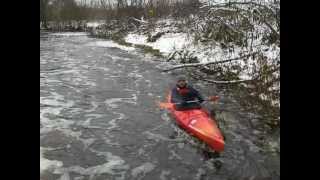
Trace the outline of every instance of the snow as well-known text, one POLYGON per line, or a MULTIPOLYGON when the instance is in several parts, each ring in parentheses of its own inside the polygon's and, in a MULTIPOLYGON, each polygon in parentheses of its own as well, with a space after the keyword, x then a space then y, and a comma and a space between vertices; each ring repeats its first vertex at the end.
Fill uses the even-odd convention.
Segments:
POLYGON ((174 51, 175 50, 182 50, 183 47, 188 43, 187 39, 187 35, 184 33, 180 33, 172 34, 174 33, 169 33, 160 37, 156 42, 152 43, 147 43, 149 44, 155 49, 159 49, 160 52, 163 52, 168 54, 174 51))
POLYGON ((92 27, 95 28, 100 25, 105 24, 101 21, 99 22, 90 22, 86 23, 87 28, 88 27, 92 27))
POLYGON ((147 42, 147 37, 146 35, 132 34, 133 33, 129 34, 125 37, 125 41, 129 43, 142 45, 146 45, 158 50, 165 55, 167 55, 175 50, 181 50, 187 45, 185 44, 191 43, 188 41, 187 34, 185 33, 167 33, 162 36, 155 42, 147 42))
POLYGON ((136 34, 129 34, 125 37, 125 41, 129 43, 138 44, 146 44, 147 36, 136 34))
MULTIPOLYGON (((158 25, 155 29, 151 34, 154 35, 159 32, 166 32, 170 29, 170 33, 163 34, 156 42, 147 42, 147 35, 144 35, 133 33, 128 34, 125 38, 125 41, 133 44, 146 45, 159 50, 163 55, 167 56, 176 51, 187 50, 185 51, 193 52, 193 56, 197 57, 200 63, 203 63, 215 61, 219 61, 237 57, 240 57, 239 53, 243 51, 240 47, 235 47, 233 52, 228 52, 221 48, 220 45, 214 43, 208 44, 204 44, 200 42, 196 44, 192 43, 192 40, 188 38, 187 33, 172 33, 176 27, 168 27, 168 25, 173 25, 174 21, 170 19, 164 19, 157 22, 157 24, 165 24, 165 27, 158 25)), ((261 37, 254 40, 252 44, 253 44, 253 48, 252 52, 261 49, 263 53, 267 58, 267 64, 271 63, 276 59, 280 52, 280 48, 274 45, 270 47, 266 46, 261 46, 261 37)), ((241 67, 247 70, 241 72, 239 76, 241 80, 250 80, 253 72, 256 61, 249 57, 248 61, 237 61, 231 63, 238 63, 241 67)), ((256 29, 255 34, 260 33, 267 31, 266 27, 262 27, 256 24, 255 29, 256 29)), ((248 48, 247 50, 249 53, 250 51, 248 48)))
MULTIPOLYGON (((254 28, 253 35, 258 37, 253 39, 252 43, 250 38, 248 44, 253 44, 249 47, 244 49, 235 45, 232 52, 222 48, 220 44, 213 41, 209 43, 203 43, 199 41, 196 43, 192 42, 192 39, 188 37, 188 30, 184 30, 186 33, 177 31, 177 26, 175 25, 180 23, 178 21, 169 18, 165 19, 157 20, 155 29, 149 33, 153 36, 160 32, 167 32, 154 42, 147 42, 148 36, 137 32, 131 32, 123 39, 129 43, 149 46, 160 51, 160 53, 168 58, 172 55, 173 52, 178 51, 182 52, 182 54, 190 53, 199 60, 199 63, 205 63, 219 61, 236 58, 242 56, 241 53, 245 52, 248 54, 255 52, 261 52, 266 58, 267 56, 265 63, 270 65, 275 63, 275 61, 280 61, 280 48, 277 44, 270 45, 261 45, 263 44, 261 35, 271 31, 265 24, 254 24, 254 28)), ((233 61, 226 64, 220 64, 223 69, 231 65, 239 65, 242 70, 234 70, 234 72, 240 71, 239 78, 242 80, 251 80, 253 75, 257 69, 257 60, 250 57, 245 61, 241 60, 233 61)), ((200 24, 205 24, 206 22, 195 17, 193 17, 195 22, 199 25, 200 24)), ((222 1, 211 1, 211 3, 223 3, 227 1, 220 0, 222 1)), ((179 54, 175 54, 175 59, 179 58, 179 54)), ((261 99, 267 99, 263 95, 261 99)), ((277 75, 278 71, 273 74, 277 75)), ((275 104, 279 102, 272 102, 275 104)), ((201 25, 198 27, 201 28, 201 25)))

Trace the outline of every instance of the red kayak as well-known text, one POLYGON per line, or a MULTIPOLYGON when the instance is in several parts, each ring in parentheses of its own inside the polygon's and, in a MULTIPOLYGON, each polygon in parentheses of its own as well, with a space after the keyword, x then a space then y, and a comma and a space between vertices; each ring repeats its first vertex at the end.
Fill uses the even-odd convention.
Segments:
MULTIPOLYGON (((178 125, 179 125, 185 130, 199 139, 203 141, 216 152, 222 152, 224 149, 224 143, 225 145, 224 139, 220 131, 217 126, 216 122, 214 119, 210 118, 209 113, 204 109, 203 108, 199 109, 195 109, 179 111, 175 110, 174 106, 170 106, 169 110, 174 117, 178 125)), ((167 104, 169 104, 173 105, 174 104, 170 103, 171 96, 170 92, 167 98, 167 104)))

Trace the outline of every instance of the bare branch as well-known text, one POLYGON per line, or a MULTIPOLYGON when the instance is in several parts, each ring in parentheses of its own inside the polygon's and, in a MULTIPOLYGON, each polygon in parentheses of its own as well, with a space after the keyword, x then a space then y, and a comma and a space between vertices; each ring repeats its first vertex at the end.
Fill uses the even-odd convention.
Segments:
POLYGON ((215 84, 232 84, 245 83, 249 82, 254 81, 254 79, 246 80, 237 80, 223 81, 219 81, 206 79, 199 76, 195 76, 193 73, 191 76, 196 79, 215 84))
POLYGON ((265 18, 264 19, 260 11, 257 11, 262 19, 261 19, 268 27, 277 37, 279 40, 280 38, 280 34, 267 22, 265 18))
POLYGON ((217 21, 221 21, 219 22, 223 24, 234 32, 239 33, 243 33, 240 31, 235 29, 228 24, 224 22, 221 18, 217 16, 217 17, 214 18, 219 20, 217 21))
POLYGON ((169 69, 163 70, 163 72, 166 72, 177 69, 189 67, 194 67, 210 65, 214 64, 218 64, 234 61, 239 60, 243 60, 243 59, 251 56, 255 54, 257 54, 257 52, 253 53, 242 56, 230 59, 219 61, 212 61, 204 63, 193 63, 183 64, 175 66, 173 66, 173 67, 169 69))
POLYGON ((210 11, 211 10, 217 7, 221 7, 223 8, 227 6, 236 5, 253 5, 265 8, 266 9, 273 13, 275 16, 276 14, 276 12, 275 12, 269 7, 265 5, 257 3, 250 1, 252 2, 231 2, 221 3, 209 6, 211 7, 210 11))
MULTIPOLYGON (((254 5, 262 7, 266 9, 273 14, 273 15, 277 20, 277 14, 272 9, 267 6, 253 2, 231 2, 227 3, 223 3, 214 5, 212 5, 210 10, 216 10, 220 8, 225 8, 225 6, 236 5, 254 5)), ((253 15, 257 17, 277 36, 277 38, 280 38, 280 36, 279 32, 274 29, 271 25, 271 24, 267 22, 265 18, 264 18, 259 10, 256 10, 257 13, 258 11, 259 16, 253 13, 253 15)), ((249 12, 249 10, 239 7, 232 7, 243 11, 249 12)), ((227 25, 230 29, 235 30, 229 26, 225 23, 223 24, 227 25)), ((223 23, 221 19, 219 19, 221 23, 222 22, 223 23)))

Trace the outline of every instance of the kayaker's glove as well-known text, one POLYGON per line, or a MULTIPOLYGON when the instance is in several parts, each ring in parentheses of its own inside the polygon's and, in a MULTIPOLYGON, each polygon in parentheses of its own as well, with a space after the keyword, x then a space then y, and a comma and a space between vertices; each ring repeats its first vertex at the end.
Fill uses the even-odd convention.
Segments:
POLYGON ((200 105, 201 104, 205 101, 201 99, 199 101, 200 105))

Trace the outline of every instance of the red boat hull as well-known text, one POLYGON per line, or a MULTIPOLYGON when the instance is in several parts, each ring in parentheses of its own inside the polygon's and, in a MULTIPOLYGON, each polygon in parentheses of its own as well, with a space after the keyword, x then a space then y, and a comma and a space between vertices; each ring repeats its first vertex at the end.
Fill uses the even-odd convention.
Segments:
MULTIPOLYGON (((194 109, 190 110, 178 111, 173 108, 169 108, 176 121, 178 125, 179 125, 189 133, 190 133, 199 139, 203 141, 216 152, 222 152, 224 149, 225 142, 220 130, 218 128, 215 120, 211 118, 210 117, 208 112, 203 109, 194 109)), ((169 93, 168 99, 168 103, 170 103, 170 95, 169 93)))

